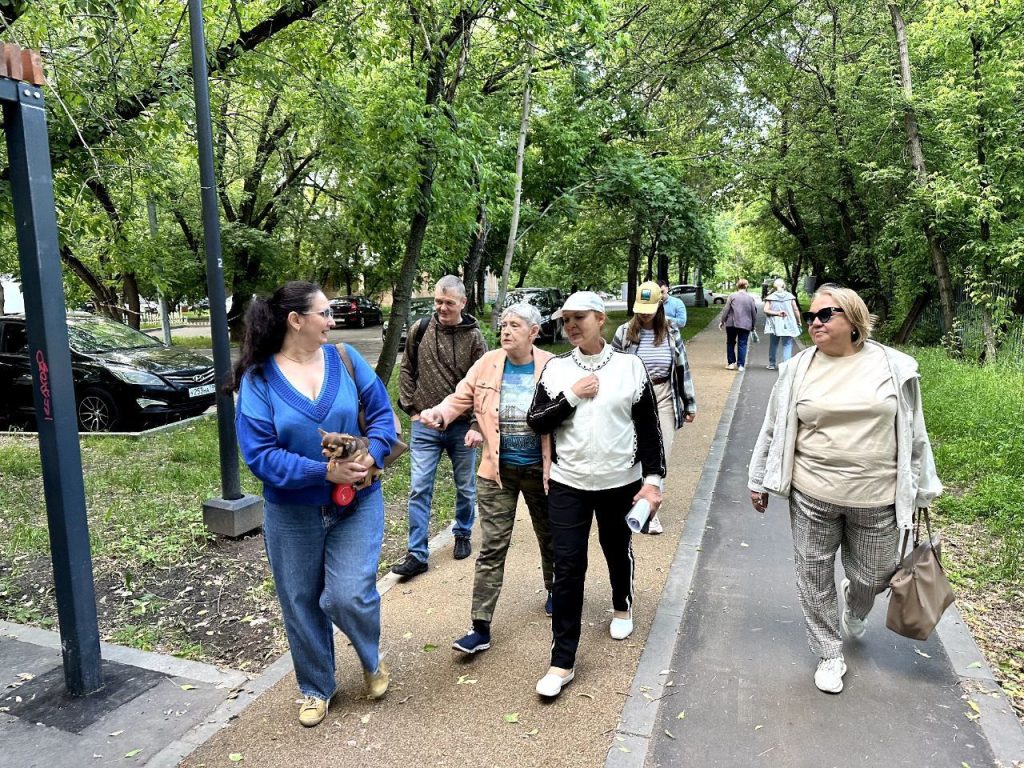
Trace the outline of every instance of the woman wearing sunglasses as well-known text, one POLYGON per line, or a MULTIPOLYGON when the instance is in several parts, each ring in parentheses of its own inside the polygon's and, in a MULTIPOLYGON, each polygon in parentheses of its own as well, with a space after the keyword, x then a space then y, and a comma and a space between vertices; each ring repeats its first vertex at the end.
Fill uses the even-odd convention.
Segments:
POLYGON ((240 357, 234 369, 234 386, 238 393, 236 425, 242 455, 253 474, 263 482, 265 544, 281 607, 299 689, 304 697, 299 710, 299 723, 310 728, 322 722, 336 687, 332 623, 347 635, 362 665, 368 697, 382 697, 388 686, 388 671, 379 658, 380 600, 375 583, 384 525, 382 492, 375 476, 396 437, 391 406, 384 385, 355 349, 347 347, 353 376, 326 334, 334 325, 327 298, 314 283, 295 281, 284 284, 268 300, 255 299, 248 312, 240 357), (319 429, 359 435, 359 407, 364 411, 368 450, 361 458, 329 462, 322 456, 319 429), (364 485, 344 507, 331 502, 334 484, 364 485))
POLYGON ((794 545, 797 588, 812 652, 819 658, 813 682, 823 692, 840 693, 847 668, 843 655, 843 640, 861 639, 876 595, 885 589, 897 565, 900 531, 910 529, 915 509, 927 506, 941 491, 923 418, 916 361, 912 357, 868 339, 875 319, 855 290, 826 284, 817 290, 805 318, 813 345, 782 364, 751 459, 748 484, 754 510, 765 512, 769 492, 788 498, 794 545), (835 552, 840 551, 844 570, 841 613, 834 574, 835 552))

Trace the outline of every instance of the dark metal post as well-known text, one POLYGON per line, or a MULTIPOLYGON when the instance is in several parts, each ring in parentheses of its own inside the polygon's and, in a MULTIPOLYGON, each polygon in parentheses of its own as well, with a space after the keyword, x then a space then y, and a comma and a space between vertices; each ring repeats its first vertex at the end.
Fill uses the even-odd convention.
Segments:
POLYGON ((214 363, 216 376, 222 498, 208 500, 204 505, 204 520, 213 531, 230 535, 239 535, 260 526, 262 520, 262 500, 243 496, 241 492, 234 420, 234 400, 229 388, 232 375, 227 321, 218 205, 216 186, 205 39, 201 0, 188 0, 199 156, 202 209, 214 363))
POLYGON ((704 307, 708 306, 708 302, 704 293, 702 280, 701 269, 700 265, 697 265, 695 273, 695 278, 696 288, 694 304, 697 307, 704 307))
POLYGON ((100 646, 73 383, 66 320, 44 102, 40 88, 6 79, 0 82, 21 273, 43 477, 66 686, 72 695, 83 696, 102 688, 100 646))

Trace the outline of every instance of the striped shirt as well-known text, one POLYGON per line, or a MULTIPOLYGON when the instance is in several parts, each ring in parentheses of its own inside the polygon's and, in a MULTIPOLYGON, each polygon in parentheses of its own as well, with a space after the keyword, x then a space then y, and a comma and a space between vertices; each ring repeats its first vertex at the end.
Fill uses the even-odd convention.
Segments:
POLYGON ((636 353, 641 359, 652 381, 664 381, 669 375, 674 361, 672 346, 667 336, 663 341, 661 345, 655 346, 655 331, 640 329, 639 344, 636 353))

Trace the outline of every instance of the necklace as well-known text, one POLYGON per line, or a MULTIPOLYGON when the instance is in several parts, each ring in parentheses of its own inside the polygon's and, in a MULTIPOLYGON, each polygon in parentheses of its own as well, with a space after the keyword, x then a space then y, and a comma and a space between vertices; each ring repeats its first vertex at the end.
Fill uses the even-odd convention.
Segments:
MULTIPOLYGON (((609 354, 605 357, 606 358, 595 366, 588 365, 581 360, 580 357, 583 353, 579 352, 579 348, 574 348, 572 354, 573 359, 577 366, 588 372, 593 373, 599 370, 609 363, 613 355, 609 354)), ((605 352, 604 346, 598 354, 599 355, 605 352)))
POLYGON ((301 365, 305 365, 311 362, 316 359, 317 356, 314 352, 314 355, 305 361, 297 359, 286 354, 282 350, 277 353, 282 357, 297 364, 301 365))

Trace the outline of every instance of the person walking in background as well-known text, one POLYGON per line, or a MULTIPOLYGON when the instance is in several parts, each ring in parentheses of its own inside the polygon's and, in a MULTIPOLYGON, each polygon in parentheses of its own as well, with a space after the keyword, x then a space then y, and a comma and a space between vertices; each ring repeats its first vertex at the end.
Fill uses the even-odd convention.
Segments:
POLYGON ((748 281, 742 278, 737 281, 737 290, 729 296, 720 318, 719 328, 727 331, 727 368, 732 370, 737 369, 741 371, 745 369, 749 336, 756 324, 757 306, 754 298, 747 293, 748 281))
POLYGON ((491 647, 491 621, 502 586, 506 558, 512 535, 519 495, 525 499, 540 549, 542 577, 547 597, 544 610, 551 616, 553 569, 552 545, 548 519, 547 482, 551 459, 551 436, 540 437, 527 424, 526 418, 537 380, 552 354, 533 345, 540 332, 541 317, 537 307, 520 302, 503 310, 499 331, 501 347, 485 354, 476 362, 454 392, 436 406, 420 412, 420 424, 440 430, 471 408, 475 412, 480 431, 470 430, 466 441, 484 445, 478 476, 478 496, 482 545, 476 563, 470 632, 453 642, 454 649, 470 655, 491 647))
POLYGON ((851 289, 826 284, 817 290, 805 318, 814 345, 782 365, 749 466, 748 486, 754 510, 765 512, 769 492, 789 499, 797 587, 811 649, 819 659, 813 682, 823 692, 840 693, 846 668, 842 637, 853 641, 863 636, 875 596, 886 588, 897 566, 900 529, 909 531, 916 508, 925 507, 941 492, 923 416, 917 362, 909 356, 868 339, 875 320, 859 295, 851 289), (840 550, 846 578, 842 580, 843 608, 840 613, 833 561, 840 550))
POLYGON ((447 453, 451 461, 456 490, 454 559, 464 559, 471 554, 470 537, 474 518, 476 489, 474 473, 476 450, 467 439, 474 415, 471 409, 449 423, 440 431, 419 423, 419 412, 435 406, 455 390, 458 383, 488 348, 475 318, 462 312, 468 302, 463 281, 453 275, 445 275, 435 285, 433 316, 417 321, 408 330, 407 350, 401 362, 399 407, 411 417, 411 483, 408 510, 409 521, 408 552, 390 571, 409 579, 427 570, 429 522, 436 472, 442 453, 447 453), (428 323, 424 333, 418 334, 420 323, 428 323))
POLYGON ((604 304, 596 293, 585 291, 570 295, 556 315, 563 319, 572 350, 550 360, 543 370, 527 416, 528 424, 541 435, 553 435, 553 453, 549 485, 549 515, 553 542, 555 578, 553 583, 552 650, 549 670, 535 686, 539 696, 556 697, 574 678, 575 659, 580 637, 589 538, 592 521, 596 515, 599 541, 606 560, 612 589, 613 616, 609 630, 612 639, 623 640, 633 632, 632 608, 634 563, 630 528, 625 518, 633 505, 643 500, 652 514, 658 511, 666 468, 654 390, 640 357, 615 352, 600 333, 606 320, 604 304))
POLYGON ((395 440, 394 418, 385 386, 354 348, 347 348, 354 376, 350 376, 336 347, 328 343, 326 333, 334 324, 328 300, 315 284, 295 280, 277 289, 269 300, 255 299, 246 314, 246 329, 232 383, 238 394, 236 426, 242 458, 263 484, 265 545, 281 608, 299 689, 304 697, 298 714, 301 725, 314 726, 323 721, 335 689, 334 625, 348 637, 362 665, 368 697, 377 699, 387 691, 389 674, 379 655, 380 601, 375 582, 384 529, 383 497, 376 475, 395 440), (360 404, 364 413, 369 449, 361 459, 327 462, 322 454, 319 429, 358 435, 360 404), (332 502, 333 484, 362 484, 351 503, 341 508, 332 502))
MULTIPOLYGON (((612 345, 615 350, 638 356, 644 364, 654 388, 657 404, 666 465, 671 455, 675 430, 694 420, 697 409, 696 397, 683 342, 678 334, 673 332, 666 318, 666 304, 658 298, 662 295, 658 283, 646 282, 639 287, 633 309, 634 314, 630 321, 619 326, 614 334, 612 345)), ((656 512, 641 532, 655 534, 663 533, 662 524, 656 512)))
POLYGON ((774 291, 766 297, 764 308, 765 320, 765 333, 769 335, 769 361, 766 369, 776 370, 778 361, 777 354, 780 346, 782 351, 781 363, 789 360, 792 355, 794 340, 802 331, 798 307, 795 296, 787 291, 785 281, 778 277, 774 282, 774 291))
POLYGON ((687 324, 687 312, 685 304, 682 300, 677 297, 673 296, 669 293, 669 283, 665 280, 658 280, 658 284, 664 307, 664 311, 666 318, 674 324, 681 337, 681 329, 687 324))

